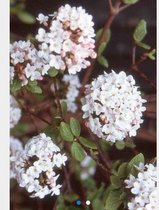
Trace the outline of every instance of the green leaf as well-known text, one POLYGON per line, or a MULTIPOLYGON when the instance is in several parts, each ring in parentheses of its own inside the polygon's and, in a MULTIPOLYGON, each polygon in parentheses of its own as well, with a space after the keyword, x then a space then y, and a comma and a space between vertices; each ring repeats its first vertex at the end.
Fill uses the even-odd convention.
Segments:
POLYGON ((115 144, 116 148, 119 150, 123 150, 125 147, 125 142, 123 141, 117 141, 115 144))
POLYGON ((105 67, 108 67, 109 65, 107 59, 103 56, 99 56, 97 59, 99 63, 100 64, 105 67))
POLYGON ((53 67, 48 70, 48 75, 51 77, 56 77, 56 75, 60 72, 55 68, 53 67))
POLYGON ((122 203, 121 199, 120 201, 120 196, 122 192, 120 191, 122 190, 114 190, 110 192, 106 200, 105 209, 106 210, 117 210, 120 206, 122 203))
POLYGON ((24 11, 19 11, 21 12, 17 12, 19 13, 17 14, 19 19, 23 22, 27 24, 34 24, 35 22, 35 17, 29 13, 24 11))
POLYGON ((74 139, 74 137, 71 131, 70 127, 67 123, 63 122, 61 122, 60 127, 60 134, 63 140, 67 141, 71 141, 71 143, 74 139))
POLYGON ((129 138, 130 139, 126 139, 125 144, 126 147, 131 148, 135 148, 136 146, 133 141, 133 140, 129 138))
POLYGON ((119 188, 121 187, 121 182, 119 177, 117 176, 112 175, 110 178, 111 182, 111 184, 114 186, 112 187, 119 188))
MULTIPOLYGON (((110 40, 111 36, 111 32, 109 29, 106 33, 105 31, 104 38, 104 40, 107 44, 110 40)), ((98 41, 102 33, 103 29, 104 28, 102 28, 98 30, 96 34, 96 41, 98 41)))
POLYGON ((14 82, 11 84, 11 92, 13 92, 13 93, 21 89, 21 81, 16 79, 12 81, 14 82))
POLYGON ((71 116, 70 123, 70 127, 73 134, 77 137, 79 137, 81 132, 81 128, 80 124, 77 119, 76 119, 72 117, 71 116))
POLYGON ((138 166, 140 162, 141 163, 144 163, 145 159, 144 161, 144 155, 141 153, 140 153, 133 158, 132 159, 129 163, 130 166, 134 166, 134 165, 138 166))
POLYGON ((136 44, 140 47, 141 47, 147 50, 151 49, 151 46, 148 45, 144 43, 140 42, 136 42, 136 44))
POLYGON ((156 51, 156 49, 153 49, 148 55, 148 56, 151 60, 155 60, 156 59, 155 55, 156 51))
POLYGON ((71 150, 71 152, 73 156, 76 160, 81 161, 84 159, 85 155, 84 151, 80 144, 78 142, 74 142, 72 145, 71 150))
POLYGON ((42 92, 42 90, 38 84, 37 81, 29 81, 28 85, 26 87, 27 90, 33 93, 36 93, 41 94, 42 92))
POLYGON ((129 164, 125 162, 126 163, 123 163, 119 166, 118 171, 118 176, 121 178, 127 177, 129 175, 130 169, 130 165, 129 164))
POLYGON ((80 143, 86 147, 90 148, 91 149, 97 149, 97 147, 95 143, 90 140, 87 139, 83 137, 79 137, 79 139, 80 143))
POLYGON ((124 2, 122 3, 129 4, 134 4, 138 2, 140 0, 121 0, 124 2))
POLYGON ((103 202, 99 199, 98 198, 94 200, 93 200, 92 204, 93 208, 93 210, 97 210, 98 209, 103 210, 104 208, 103 202))
POLYGON ((147 33, 147 24, 145 20, 140 20, 135 29, 133 36, 134 39, 137 43, 142 41, 146 35, 147 33))
POLYGON ((64 115, 67 114, 67 103, 64 101, 62 101, 60 102, 61 106, 62 112, 64 115))
POLYGON ((99 47, 98 50, 97 55, 98 57, 101 56, 105 49, 107 44, 106 42, 102 42, 99 47))

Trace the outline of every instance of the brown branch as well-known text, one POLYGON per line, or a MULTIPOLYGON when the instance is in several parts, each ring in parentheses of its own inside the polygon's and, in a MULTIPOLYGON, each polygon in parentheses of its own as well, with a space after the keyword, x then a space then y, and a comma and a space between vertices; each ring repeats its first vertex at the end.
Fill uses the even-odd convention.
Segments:
MULTIPOLYGON (((106 33, 110 28, 114 19, 117 15, 119 13, 128 7, 127 5, 121 6, 120 8, 121 2, 122 1, 118 0, 116 1, 114 6, 112 5, 112 1, 110 0, 108 1, 109 5, 109 13, 104 26, 101 36, 100 36, 98 41, 96 45, 96 52, 98 51, 99 47, 104 40, 105 42, 105 35, 106 33)), ((86 73, 84 76, 84 78, 82 82, 83 87, 88 82, 91 75, 94 69, 96 63, 96 59, 94 59, 93 61, 92 59, 91 65, 87 68, 86 73)))
POLYGON ((138 60, 136 60, 136 45, 134 45, 132 49, 132 62, 129 69, 134 71, 134 72, 138 74, 138 76, 144 80, 146 82, 156 91, 156 87, 154 83, 149 79, 145 73, 142 72, 144 71, 139 70, 139 65, 148 58, 148 52, 152 50, 152 49, 147 52, 145 52, 140 56, 138 60))
POLYGON ((71 193, 72 192, 72 188, 71 187, 69 174, 66 167, 65 166, 63 167, 65 178, 66 183, 68 192, 71 193))

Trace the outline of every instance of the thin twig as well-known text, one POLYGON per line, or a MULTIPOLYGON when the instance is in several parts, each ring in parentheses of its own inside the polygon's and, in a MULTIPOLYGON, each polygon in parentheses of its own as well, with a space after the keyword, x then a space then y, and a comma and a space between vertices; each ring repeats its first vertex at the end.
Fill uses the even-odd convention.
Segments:
MULTIPOLYGON (((113 7, 112 2, 111 0, 107 1, 109 2, 109 13, 104 26, 101 36, 100 36, 98 41, 96 45, 96 52, 98 51, 99 47, 104 40, 105 42, 105 35, 106 33, 110 28, 114 19, 117 15, 119 13, 128 7, 126 6, 124 6, 120 7, 121 3, 121 1, 119 0, 117 0, 114 6, 113 7)), ((84 74, 84 78, 82 82, 83 87, 88 82, 91 75, 94 69, 96 63, 96 59, 95 59, 93 60, 92 60, 91 64, 88 68, 85 75, 84 74)), ((79 94, 82 95, 82 93, 79 94)))

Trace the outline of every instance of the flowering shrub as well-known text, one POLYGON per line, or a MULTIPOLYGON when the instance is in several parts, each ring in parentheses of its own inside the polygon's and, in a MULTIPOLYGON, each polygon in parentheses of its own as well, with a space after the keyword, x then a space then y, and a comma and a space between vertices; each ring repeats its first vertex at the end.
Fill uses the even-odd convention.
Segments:
MULTIPOLYGON (((157 205, 157 173, 156 162, 154 153, 150 154, 145 149, 147 144, 145 139, 151 140, 155 138, 152 132, 152 128, 146 128, 153 123, 151 117, 155 119, 153 106, 155 94, 155 85, 144 72, 140 70, 140 65, 147 59, 155 60, 155 49, 144 42, 147 31, 146 20, 140 20, 135 27, 132 38, 132 56, 129 67, 124 67, 122 71, 103 54, 111 42, 111 34, 115 33, 111 29, 111 25, 115 17, 128 7, 138 2, 140 0, 109 0, 109 10, 105 25, 95 33, 93 18, 82 6, 76 7, 67 4, 58 8, 55 12, 48 14, 41 12, 36 19, 39 23, 35 35, 28 35, 26 40, 15 39, 10 45, 10 148, 11 208, 20 210, 29 209, 49 210, 53 209, 62 210, 80 210, 84 209, 91 210, 154 210, 157 205), (148 92, 144 85, 144 81, 150 87, 148 92), (144 147, 139 145, 143 142, 144 147)), ((24 20, 27 16, 22 16, 18 12, 17 16, 24 20)))

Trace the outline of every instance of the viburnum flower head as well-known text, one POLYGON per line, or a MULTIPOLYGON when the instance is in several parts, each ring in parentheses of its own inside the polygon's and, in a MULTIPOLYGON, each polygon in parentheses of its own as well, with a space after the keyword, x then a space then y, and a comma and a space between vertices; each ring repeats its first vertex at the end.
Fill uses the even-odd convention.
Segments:
POLYGON ((137 177, 130 175, 129 179, 127 179, 124 181, 126 185, 125 187, 129 190, 131 191, 129 193, 131 197, 130 199, 130 202, 128 202, 128 209, 131 210, 156 210, 157 202, 157 170, 155 166, 151 164, 147 164, 145 165, 142 163, 140 163, 139 167, 136 166, 138 173, 137 177))
POLYGON ((14 167, 15 162, 18 156, 18 153, 22 151, 23 150, 23 146, 21 142, 19 142, 21 141, 11 136, 10 139, 10 178, 15 178, 16 175, 14 167))
POLYGON ((10 81, 12 85, 14 79, 20 80, 22 85, 22 86, 28 84, 28 81, 41 80, 43 79, 43 75, 47 74, 48 69, 49 71, 50 66, 46 63, 38 56, 38 52, 34 46, 30 41, 20 41, 18 42, 14 42, 14 43, 10 45, 10 81))
POLYGON ((10 128, 12 128, 17 124, 21 117, 21 110, 18 105, 17 101, 15 99, 11 94, 10 96, 10 128))
POLYGON ((60 153, 60 148, 54 144, 51 138, 46 136, 44 133, 42 133, 30 139, 25 146, 24 150, 19 154, 19 157, 15 164, 16 176, 18 182, 21 187, 25 187, 28 192, 30 193, 30 197, 35 197, 44 198, 44 196, 49 194, 54 195, 58 195, 60 194, 60 190, 61 185, 56 183, 59 176, 60 175, 56 173, 56 169, 62 167, 62 165, 66 166, 65 165, 67 158, 65 155, 60 153))
POLYGON ((122 70, 120 73, 116 73, 113 71, 107 75, 106 71, 103 75, 98 76, 98 78, 94 80, 91 84, 86 86, 85 96, 82 100, 82 105, 83 103, 82 109, 84 113, 82 117, 86 119, 86 126, 90 128, 92 132, 100 138, 104 139, 107 141, 114 142, 123 140, 127 136, 131 137, 136 135, 136 132, 140 125, 143 121, 141 118, 142 116, 142 112, 145 111, 145 107, 142 105, 147 101, 141 98, 141 92, 137 89, 139 88, 135 85, 135 81, 131 75, 127 76, 122 70))
POLYGON ((44 24, 46 27, 46 29, 40 27, 36 37, 39 42, 41 42, 39 56, 44 59, 48 62, 50 66, 63 71, 67 69, 70 74, 75 74, 83 69, 87 68, 90 64, 89 58, 95 58, 96 54, 94 50, 95 46, 95 39, 94 41, 95 34, 93 28, 94 24, 92 20, 92 16, 86 13, 85 9, 81 7, 72 7, 67 4, 65 6, 61 6, 53 15, 45 16, 43 14, 39 14, 37 20, 39 20, 40 24, 44 24))

